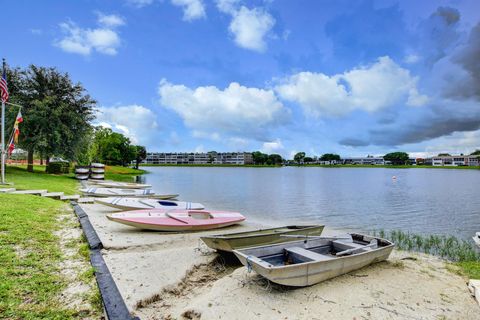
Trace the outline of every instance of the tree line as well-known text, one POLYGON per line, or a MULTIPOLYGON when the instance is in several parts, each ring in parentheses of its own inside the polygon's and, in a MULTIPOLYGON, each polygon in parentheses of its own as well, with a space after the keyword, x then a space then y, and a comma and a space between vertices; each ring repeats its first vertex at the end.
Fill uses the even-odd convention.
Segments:
MULTIPOLYGON (((20 135, 17 147, 24 149, 27 153, 28 170, 33 172, 33 165, 34 153, 47 162, 53 155, 82 164, 88 164, 93 161, 103 162, 109 164, 128 165, 132 160, 146 158, 145 147, 132 145, 130 140, 123 135, 104 128, 94 127, 91 122, 95 119, 96 102, 87 92, 81 83, 74 83, 68 73, 59 72, 56 68, 48 68, 31 65, 26 68, 19 68, 7 69, 7 80, 10 97, 9 102, 22 106, 23 121, 20 127, 20 135)), ((6 134, 12 131, 13 123, 18 111, 17 107, 7 106, 6 111, 6 134)))

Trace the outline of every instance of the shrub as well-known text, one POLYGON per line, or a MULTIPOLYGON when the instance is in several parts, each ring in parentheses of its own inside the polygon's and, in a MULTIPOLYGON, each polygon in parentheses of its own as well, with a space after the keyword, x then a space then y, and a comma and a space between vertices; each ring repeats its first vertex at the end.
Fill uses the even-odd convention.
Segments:
POLYGON ((50 162, 47 166, 46 171, 47 173, 54 174, 62 174, 69 173, 70 169, 70 164, 67 162, 50 162))

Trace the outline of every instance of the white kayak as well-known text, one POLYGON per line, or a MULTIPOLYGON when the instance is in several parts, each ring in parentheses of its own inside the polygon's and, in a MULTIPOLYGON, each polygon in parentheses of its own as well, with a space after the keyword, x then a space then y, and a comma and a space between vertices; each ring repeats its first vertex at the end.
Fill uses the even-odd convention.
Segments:
POLYGON ((95 200, 95 202, 118 209, 125 210, 152 209, 175 209, 196 210, 200 210, 204 209, 204 205, 200 203, 166 200, 157 199, 141 198, 117 197, 108 197, 106 198, 100 198, 95 200))
POLYGON ((83 194, 87 196, 100 197, 110 197, 114 196, 119 197, 119 196, 128 197, 139 197, 161 199, 172 199, 178 197, 178 194, 156 194, 153 190, 149 189, 129 189, 107 188, 97 188, 93 187, 95 188, 91 188, 79 189, 83 194))
POLYGON ((99 181, 94 183, 96 184, 96 185, 107 188, 111 188, 130 189, 142 189, 151 188, 152 186, 148 184, 133 183, 125 182, 104 181, 99 181))

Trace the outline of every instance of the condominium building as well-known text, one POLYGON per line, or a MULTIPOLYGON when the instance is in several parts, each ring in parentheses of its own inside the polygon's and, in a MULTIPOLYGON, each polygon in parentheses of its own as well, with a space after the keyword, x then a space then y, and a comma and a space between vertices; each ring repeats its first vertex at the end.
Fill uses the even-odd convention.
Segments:
POLYGON ((387 163, 384 159, 383 157, 355 157, 353 158, 346 158, 342 159, 344 165, 345 164, 350 164, 369 165, 384 165, 387 163))
POLYGON ((468 156, 458 155, 460 156, 440 156, 428 158, 425 159, 424 162, 426 165, 439 166, 479 166, 480 164, 479 156, 466 155, 468 156))
POLYGON ((253 158, 251 153, 243 152, 229 152, 219 153, 215 152, 203 153, 166 153, 150 152, 142 163, 147 164, 227 164, 238 165, 253 164, 253 158))

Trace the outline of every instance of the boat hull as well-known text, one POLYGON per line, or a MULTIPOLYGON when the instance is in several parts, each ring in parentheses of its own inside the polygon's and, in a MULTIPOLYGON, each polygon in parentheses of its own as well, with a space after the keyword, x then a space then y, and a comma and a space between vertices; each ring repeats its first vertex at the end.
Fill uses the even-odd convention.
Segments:
MULTIPOLYGON (((373 250, 347 256, 338 257, 324 261, 315 261, 279 266, 270 265, 256 256, 250 256, 252 249, 236 250, 234 252, 243 265, 247 266, 265 278, 275 283, 287 286, 300 287, 310 286, 321 282, 362 268, 374 263, 387 260, 394 246, 391 242, 381 239, 389 244, 373 250)), ((295 242, 288 243, 290 247, 296 246, 301 248, 303 242, 295 242)), ((268 247, 273 247, 271 246, 253 248, 258 252, 261 252, 262 248, 265 248, 265 253, 269 252, 268 247)))
POLYGON ((88 188, 79 190, 86 196, 99 197, 126 197, 143 198, 166 199, 173 199, 179 196, 176 194, 155 194, 152 190, 148 189, 127 189, 105 188, 88 188))
POLYGON ((324 227, 322 224, 317 226, 288 226, 275 228, 255 230, 255 231, 235 233, 222 235, 201 237, 202 241, 209 247, 215 250, 230 252, 236 249, 264 245, 274 244, 292 241, 292 238, 286 237, 284 236, 295 235, 320 236, 323 231, 324 227))
POLYGON ((152 210, 145 210, 129 211, 116 214, 107 215, 107 218, 112 221, 141 229, 159 231, 195 231, 216 229, 237 224, 245 220, 245 217, 239 213, 231 212, 188 210, 171 210, 156 209, 152 210), (210 216, 211 218, 200 217, 195 218, 195 216, 210 216))
POLYGON ((176 201, 156 199, 142 198, 118 197, 109 197, 105 198, 100 198, 95 200, 95 202, 117 209, 126 211, 130 210, 151 209, 177 209, 196 210, 200 210, 204 209, 203 204, 199 203, 176 201))
POLYGON ((122 182, 111 182, 104 181, 100 182, 95 183, 101 187, 108 188, 112 188, 131 189, 147 189, 152 187, 151 185, 145 184, 130 183, 122 182))

